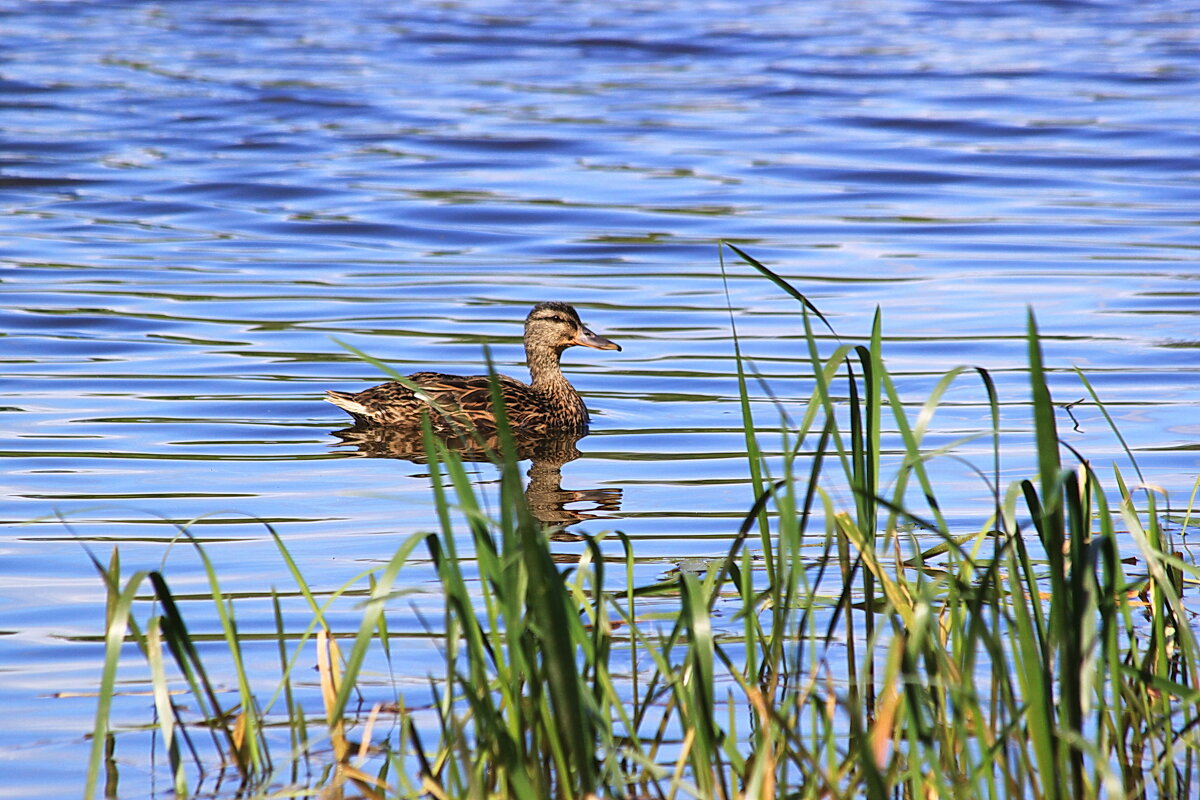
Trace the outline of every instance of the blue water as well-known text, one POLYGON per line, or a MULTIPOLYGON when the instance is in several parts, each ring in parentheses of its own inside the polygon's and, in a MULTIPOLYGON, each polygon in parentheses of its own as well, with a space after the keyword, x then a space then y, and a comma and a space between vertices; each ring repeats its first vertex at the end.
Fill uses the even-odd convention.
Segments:
MULTIPOLYGON (((170 540, 192 518, 228 589, 254 595, 291 582, 261 521, 273 523, 313 582, 331 588, 390 555, 403 537, 434 524, 424 467, 406 461, 357 457, 331 434, 348 420, 319 398, 326 388, 361 389, 381 376, 334 340, 343 340, 403 370, 480 371, 485 340, 502 370, 521 376, 520 321, 534 301, 568 301, 624 352, 568 351, 567 372, 594 410, 593 432, 562 471, 564 488, 619 493, 618 508, 583 503, 576 532, 625 531, 636 541, 641 580, 655 580, 685 559, 723 554, 750 499, 726 305, 732 304, 744 348, 793 415, 810 390, 794 302, 730 255, 727 299, 715 242, 730 238, 804 290, 847 340, 866 335, 876 306, 884 313, 886 359, 908 401, 921 403, 943 372, 964 363, 992 369, 1003 400, 1008 480, 1029 476, 1025 309, 1037 312, 1058 401, 1086 396, 1071 368, 1084 370, 1117 420, 1146 477, 1183 506, 1200 470, 1200 13, 1187 2, 618 2, 294 2, 43 2, 0 5, 0 338, 4 531, 0 540, 0 707, 23 722, 0 733, 4 797, 76 794, 86 751, 99 664, 103 591, 83 548, 103 558, 119 543, 126 572, 164 564, 175 590, 205 591, 195 558, 170 540)), ((979 383, 964 379, 934 420, 937 445, 988 428, 979 383)), ((1128 460, 1094 404, 1080 405, 1062 436, 1104 468, 1128 460)), ((939 479, 948 518, 974 531, 987 491, 954 464, 939 479)), ((122 797, 153 791, 143 738, 119 746, 122 797)), ((147 722, 151 702, 135 697, 114 716, 121 726, 147 722)), ((776 424, 773 404, 756 404, 764 428, 776 424)), ((983 441, 959 450, 987 461, 983 441)))

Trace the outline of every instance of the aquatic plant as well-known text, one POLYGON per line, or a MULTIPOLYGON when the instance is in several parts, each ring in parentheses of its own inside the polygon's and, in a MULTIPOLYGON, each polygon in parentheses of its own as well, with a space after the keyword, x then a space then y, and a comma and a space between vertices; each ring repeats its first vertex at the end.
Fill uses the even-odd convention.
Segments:
POLYGON ((235 775, 238 796, 342 791, 350 783, 365 797, 974 798, 1178 797, 1195 789, 1200 655, 1183 594, 1197 580, 1196 566, 1176 552, 1171 530, 1186 531, 1191 514, 1170 523, 1153 486, 1131 487, 1115 465, 1108 490, 1092 464, 1060 441, 1036 322, 1030 313, 1027 329, 1035 476, 1001 485, 1000 406, 991 376, 983 369, 949 371, 912 417, 884 363, 881 314, 876 313, 869 339, 824 353, 813 324, 825 319, 795 287, 734 245, 725 247, 797 300, 812 373, 811 396, 772 430, 784 443, 779 453, 767 453, 751 396, 752 366, 738 351, 739 396, 754 497, 725 555, 651 585, 634 585, 635 545, 619 532, 616 566, 604 556, 605 536, 585 536, 582 555, 563 570, 525 500, 513 442, 500 425, 498 498, 487 510, 462 463, 427 430, 426 444, 440 530, 411 534, 386 563, 324 596, 301 574, 281 538, 271 531, 298 590, 292 598, 273 593, 274 636, 246 636, 199 541, 225 654, 218 670, 236 681, 234 701, 222 701, 211 656, 201 659, 165 571, 121 574, 119 556, 95 564, 109 588, 108 620, 87 798, 118 770, 105 754, 118 734, 110 723, 118 660, 132 646, 143 653, 175 794, 189 796, 206 770, 235 775), (990 410, 991 464, 974 470, 991 497, 970 529, 946 521, 928 465, 953 455, 958 443, 927 446, 932 419, 951 384, 973 377, 990 410), (440 618, 423 617, 427 637, 440 641, 440 668, 418 693, 392 680, 402 601, 430 585, 405 579, 417 565, 441 591, 440 618), (278 651, 277 689, 265 703, 255 694, 244 651, 269 646, 278 651), (302 632, 285 625, 284 603, 301 602, 312 622, 302 632), (357 630, 339 627, 330 610, 359 601, 357 630), (296 666, 317 662, 319 685, 304 687, 296 666), (286 730, 287 753, 270 743, 286 730))

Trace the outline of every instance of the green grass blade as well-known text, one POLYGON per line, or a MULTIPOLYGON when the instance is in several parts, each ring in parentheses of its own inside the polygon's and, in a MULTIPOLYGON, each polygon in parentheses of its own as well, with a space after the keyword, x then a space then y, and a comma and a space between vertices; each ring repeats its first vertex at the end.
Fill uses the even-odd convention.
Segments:
POLYGON ((793 287, 783 278, 730 242, 725 241, 721 243, 732 250, 744 261, 773 283, 799 302, 811 313, 818 317, 827 328, 836 336, 836 332, 828 321, 815 305, 800 292, 793 287))
POLYGON ((110 717, 114 692, 117 668, 130 617, 130 611, 138 590, 149 573, 143 570, 133 574, 110 604, 111 613, 106 622, 104 659, 97 696, 97 704, 86 780, 83 794, 84 800, 93 800, 96 796, 96 790, 105 748, 110 732, 110 717))
POLYGON ((168 762, 172 777, 173 791, 177 797, 188 797, 189 793, 177 733, 175 710, 171 699, 169 686, 164 669, 162 654, 162 641, 159 617, 152 619, 147 628, 147 655, 151 676, 152 690, 161 733, 168 756, 168 762))
POLYGON ((393 555, 379 576, 374 591, 365 604, 360 626, 347 658, 337 696, 333 705, 330 724, 342 716, 350 696, 356 686, 357 678, 371 641, 380 624, 379 618, 383 613, 395 581, 411 553, 426 537, 418 533, 409 536, 393 555))

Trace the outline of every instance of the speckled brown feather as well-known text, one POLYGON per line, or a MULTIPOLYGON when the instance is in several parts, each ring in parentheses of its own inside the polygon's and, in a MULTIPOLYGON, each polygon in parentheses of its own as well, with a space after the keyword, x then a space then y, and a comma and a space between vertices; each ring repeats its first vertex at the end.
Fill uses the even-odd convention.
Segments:
MULTIPOLYGON (((563 431, 585 431, 589 420, 584 402, 560 371, 559 359, 563 350, 577 344, 602 349, 621 349, 617 345, 585 328, 574 309, 562 303, 541 303, 533 309, 526 321, 524 344, 533 384, 528 385, 505 375, 495 375, 511 427, 520 432, 563 431)), ((360 424, 411 427, 419 427, 424 415, 428 415, 435 430, 455 432, 462 430, 495 430, 495 419, 489 375, 459 376, 431 372, 419 372, 408 376, 404 383, 392 381, 355 393, 328 391, 327 400, 345 410, 360 424)))
MULTIPOLYGON (((382 384, 357 393, 327 392, 329 401, 348 411, 357 423, 396 426, 420 426, 422 414, 429 413, 434 430, 445 431, 461 428, 487 430, 496 428, 489 376, 460 376, 431 372, 420 372, 407 376, 407 380, 417 385, 428 400, 422 399, 413 390, 395 381, 382 384)), ((574 429, 586 426, 588 417, 575 414, 557 414, 544 397, 527 385, 507 376, 496 375, 511 427, 524 430, 574 429)))

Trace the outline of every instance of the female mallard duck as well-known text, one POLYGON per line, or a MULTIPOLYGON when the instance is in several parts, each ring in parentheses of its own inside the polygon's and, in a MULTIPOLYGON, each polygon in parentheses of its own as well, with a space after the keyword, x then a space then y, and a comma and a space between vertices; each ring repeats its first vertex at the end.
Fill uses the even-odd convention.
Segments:
MULTIPOLYGON (((524 342, 531 383, 526 384, 507 376, 496 375, 511 429, 521 433, 537 433, 551 431, 585 431, 589 420, 585 404, 560 370, 560 356, 565 349, 576 344, 603 350, 621 350, 617 344, 586 329, 573 307, 556 301, 535 305, 525 321, 524 342)), ((349 413, 358 424, 419 427, 424 414, 428 414, 435 430, 459 432, 462 428, 485 430, 496 428, 489 375, 459 376, 430 372, 417 372, 400 381, 392 381, 355 393, 328 391, 326 399, 349 413)))

